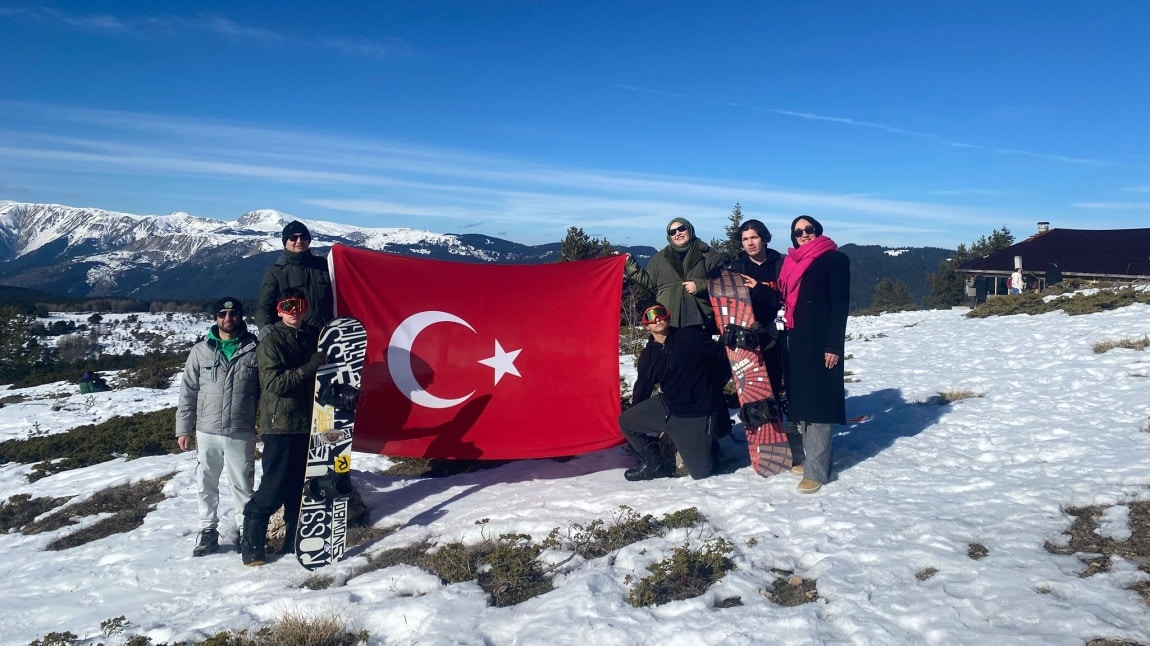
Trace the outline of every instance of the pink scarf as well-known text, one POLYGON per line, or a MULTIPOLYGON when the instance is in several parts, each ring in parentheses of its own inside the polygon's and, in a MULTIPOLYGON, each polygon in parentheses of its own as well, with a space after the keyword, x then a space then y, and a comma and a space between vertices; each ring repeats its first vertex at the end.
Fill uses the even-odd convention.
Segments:
POLYGON ((803 275, 815 259, 828 252, 837 250, 836 242, 825 236, 819 236, 810 242, 800 247, 789 249, 780 271, 778 282, 779 288, 783 295, 785 304, 785 327, 791 330, 794 326, 794 311, 797 303, 800 284, 803 275))

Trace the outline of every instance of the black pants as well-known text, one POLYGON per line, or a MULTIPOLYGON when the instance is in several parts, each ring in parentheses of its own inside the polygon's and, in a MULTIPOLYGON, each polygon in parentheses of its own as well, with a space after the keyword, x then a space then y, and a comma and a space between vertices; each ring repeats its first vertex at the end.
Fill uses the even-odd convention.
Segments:
POLYGON ((262 475, 258 486, 244 509, 244 515, 266 520, 283 505, 285 523, 292 524, 299 513, 301 503, 304 477, 310 443, 310 434, 263 434, 262 475))
POLYGON ((670 415, 663 403, 661 396, 656 395, 630 408, 620 416, 619 423, 622 434, 632 447, 640 453, 650 440, 649 434, 667 433, 671 439, 693 479, 705 478, 711 474, 713 467, 712 449, 716 414, 705 415, 697 417, 685 417, 670 415))

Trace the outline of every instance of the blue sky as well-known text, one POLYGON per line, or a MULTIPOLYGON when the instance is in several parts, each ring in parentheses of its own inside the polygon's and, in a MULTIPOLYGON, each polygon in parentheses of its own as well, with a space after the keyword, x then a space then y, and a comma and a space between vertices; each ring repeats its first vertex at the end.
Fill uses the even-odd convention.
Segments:
POLYGON ((768 225, 780 247, 791 218, 806 212, 822 220, 829 236, 843 243, 955 247, 1005 225, 1022 238, 1042 219, 1059 228, 1130 228, 1150 224, 1150 38, 1150 3, 1133 1, 805 2, 451 2, 411 1, 318 3, 149 1, 24 3, 17 0, 0 7, 0 199, 85 206, 142 214, 182 212, 229 221, 258 208, 274 208, 302 218, 371 227, 403 226, 453 233, 482 233, 530 244, 559 241, 570 225, 617 244, 665 245, 664 226, 673 217, 688 217, 704 239, 720 236, 734 203, 768 225))

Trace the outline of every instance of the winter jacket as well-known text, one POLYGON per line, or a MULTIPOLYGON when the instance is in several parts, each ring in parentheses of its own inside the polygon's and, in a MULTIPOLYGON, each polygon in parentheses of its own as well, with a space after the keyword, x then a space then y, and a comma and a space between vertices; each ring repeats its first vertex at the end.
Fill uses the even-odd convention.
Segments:
POLYGON ((240 342, 229 361, 220 350, 217 326, 213 326, 208 338, 194 345, 186 361, 180 384, 175 433, 177 437, 190 435, 194 432, 228 436, 255 432, 257 413, 261 392, 257 359, 257 338, 246 330, 240 337, 240 342))
POLYGON ((644 271, 630 254, 626 260, 625 273, 627 278, 656 294, 656 300, 667 308, 671 317, 671 325, 680 328, 695 325, 710 327, 713 323, 713 311, 708 292, 708 279, 716 277, 721 269, 722 257, 705 243, 697 239, 691 243, 691 249, 681 259, 679 252, 669 245, 651 259, 644 271), (694 295, 688 294, 681 283, 686 280, 693 280, 697 289, 694 295))
POLYGON ((666 355, 663 350, 663 344, 657 342, 652 335, 637 360, 637 377, 633 391, 632 405, 636 405, 647 399, 652 395, 655 385, 662 383, 667 364, 666 355))
POLYGON ((794 326, 786 332, 787 350, 784 355, 789 415, 793 420, 814 423, 845 424, 844 350, 849 303, 850 266, 848 257, 840 251, 830 251, 814 260, 802 275, 793 316, 794 326), (825 368, 825 356, 827 352, 838 354, 841 358, 834 369, 825 368))
POLYGON ((259 376, 263 391, 260 403, 260 428, 262 434, 301 434, 310 432, 314 394, 314 381, 319 364, 313 361, 318 341, 315 331, 306 325, 298 331, 281 322, 276 323, 260 341, 257 354, 259 367, 259 376))
MULTIPOLYGON (((761 326, 774 328, 776 319, 781 302, 781 295, 777 288, 777 281, 784 258, 778 251, 767 248, 763 264, 752 262, 744 251, 729 266, 732 271, 750 276, 759 282, 750 291, 753 312, 756 320, 761 326)), ((785 342, 781 339, 776 344, 762 352, 774 394, 778 396, 784 395, 782 358, 785 342)))
POLYGON ((684 328, 672 328, 666 340, 662 345, 666 366, 660 379, 663 399, 669 411, 677 416, 692 417, 711 415, 721 406, 716 399, 715 374, 718 369, 727 370, 727 360, 722 346, 713 340, 709 334, 697 328, 684 328))
POLYGON ((318 330, 334 318, 334 296, 326 258, 314 255, 310 250, 300 253, 285 250, 282 257, 266 270, 261 285, 259 298, 254 315, 262 338, 266 331, 279 320, 276 309, 279 298, 284 290, 291 287, 302 289, 309 303, 304 322, 318 330))

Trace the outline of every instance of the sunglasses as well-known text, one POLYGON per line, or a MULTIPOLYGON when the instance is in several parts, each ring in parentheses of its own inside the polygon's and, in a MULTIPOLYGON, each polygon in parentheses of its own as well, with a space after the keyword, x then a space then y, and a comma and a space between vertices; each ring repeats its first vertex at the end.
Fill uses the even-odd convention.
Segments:
POLYGON ((242 318, 241 314, 235 310, 222 310, 216 313, 216 318, 220 319, 233 318, 237 319, 242 318))
POLYGON ((796 238, 805 235, 816 235, 816 229, 812 226, 808 226, 801 228, 795 229, 792 233, 792 237, 796 238))
POLYGON ((668 311, 665 307, 661 306, 653 306, 645 310, 642 315, 642 320, 644 325, 650 325, 662 321, 669 321, 670 316, 668 311))
POLYGON ((292 242, 309 241, 312 239, 310 237, 302 234, 294 234, 290 236, 289 235, 288 240, 292 242))
POLYGON ((287 298, 278 302, 277 307, 278 311, 285 314, 298 315, 302 315, 308 311, 308 305, 306 299, 300 298, 287 298))
POLYGON ((671 236, 688 231, 688 227, 684 225, 681 225, 678 227, 668 229, 668 235, 671 236))

